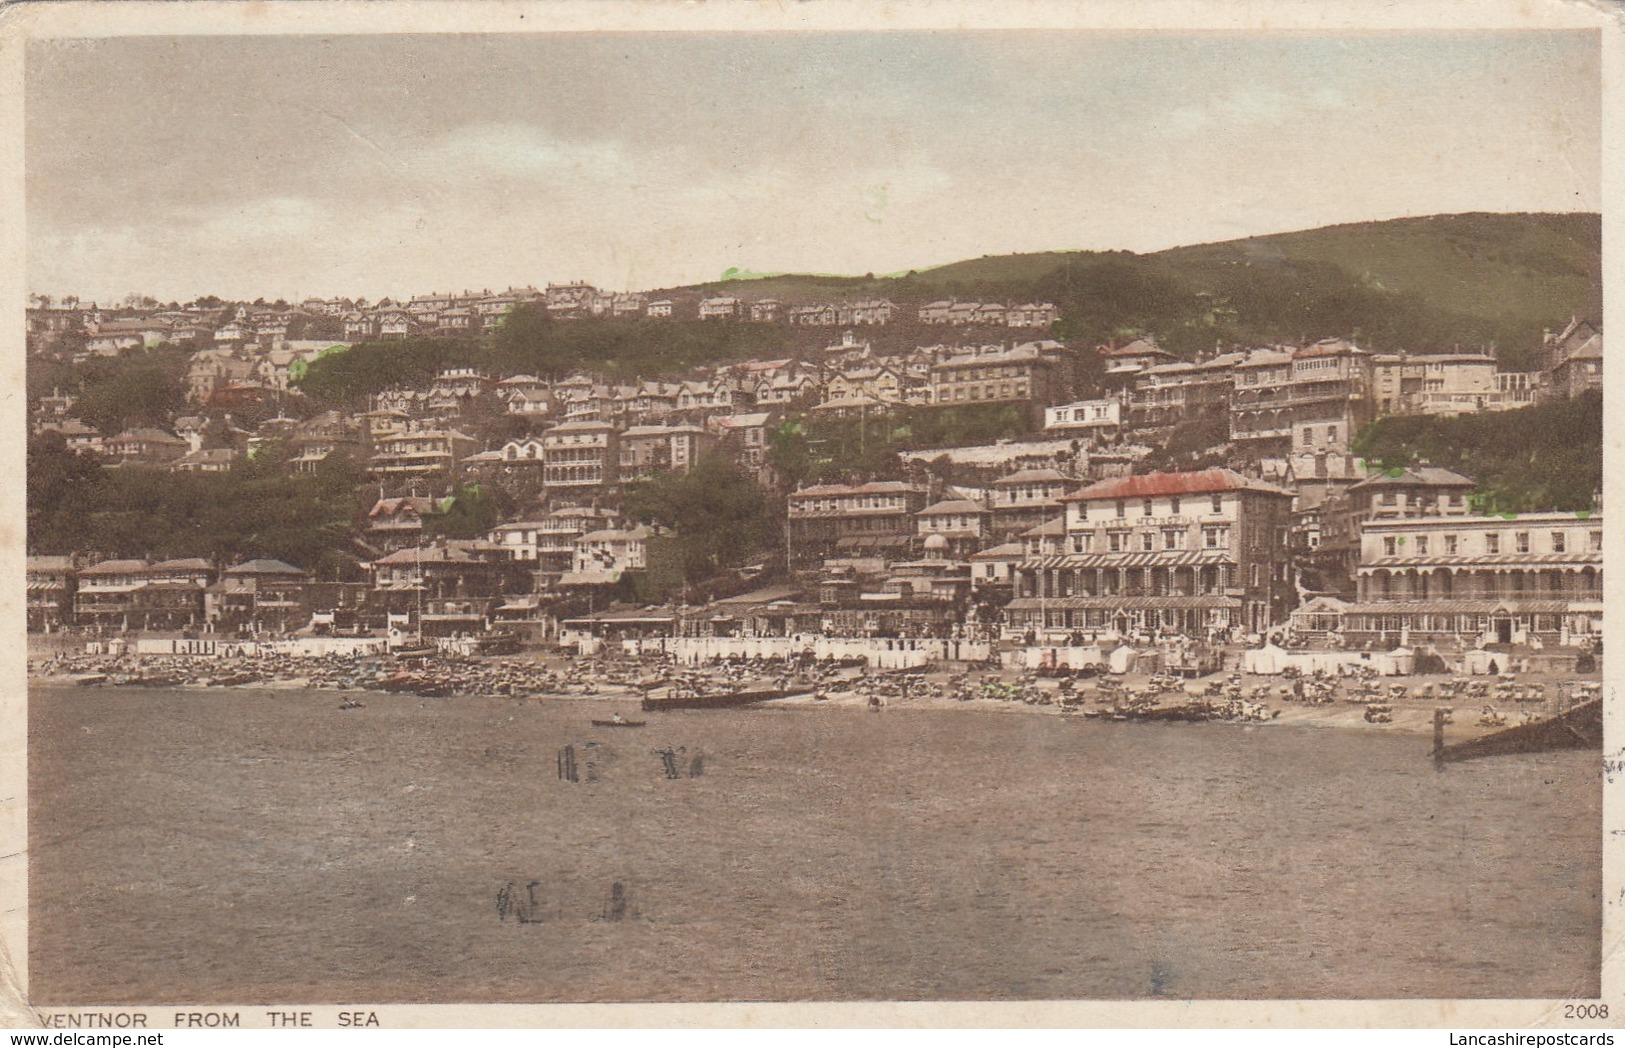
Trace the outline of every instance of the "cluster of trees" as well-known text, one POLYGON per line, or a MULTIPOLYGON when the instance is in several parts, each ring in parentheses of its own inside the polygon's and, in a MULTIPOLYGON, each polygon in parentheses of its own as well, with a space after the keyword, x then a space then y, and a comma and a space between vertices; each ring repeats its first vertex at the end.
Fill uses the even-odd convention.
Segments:
POLYGON ((636 319, 554 322, 539 305, 515 306, 491 335, 474 338, 419 337, 385 342, 361 343, 342 354, 333 354, 314 361, 296 383, 300 390, 331 403, 355 406, 371 394, 393 386, 426 386, 440 371, 455 367, 475 367, 491 374, 529 374, 548 379, 560 379, 575 371, 589 371, 615 381, 675 377, 698 365, 775 356, 785 349, 790 334, 779 326, 689 321, 636 319))
MULTIPOLYGON (((779 500, 770 499, 734 461, 718 451, 702 456, 685 475, 661 475, 637 481, 628 486, 623 509, 628 518, 663 530, 662 540, 651 544, 651 569, 668 587, 698 583, 760 559, 777 549, 783 533, 779 500)), ((663 599, 665 594, 648 593, 649 599, 663 599)))
POLYGON ((109 557, 164 559, 197 556, 230 562, 257 557, 276 558, 331 578, 358 578, 357 550, 351 539, 363 508, 357 499, 365 476, 359 465, 340 454, 333 454, 312 474, 286 472, 274 453, 248 460, 226 473, 175 473, 132 465, 108 470, 92 459, 67 450, 60 435, 47 433, 30 440, 27 456, 27 538, 29 550, 44 554, 92 553, 109 557))
POLYGON ((75 365, 46 360, 29 360, 25 384, 31 401, 56 390, 80 398, 74 412, 86 423, 109 435, 138 426, 168 427, 173 417, 184 410, 189 351, 167 343, 152 347, 132 347, 113 357, 96 357, 75 365))
POLYGON ((938 447, 967 446, 1030 435, 1036 429, 1030 408, 1013 402, 916 406, 856 420, 812 417, 784 421, 769 437, 769 460, 786 488, 803 483, 843 482, 857 476, 873 479, 902 479, 908 470, 899 453, 938 447))
POLYGON ((1603 399, 1599 390, 1571 400, 1550 402, 1508 412, 1450 417, 1420 416, 1388 416, 1361 430, 1353 444, 1354 452, 1381 469, 1426 464, 1447 468, 1477 479, 1476 502, 1483 512, 1528 512, 1542 510, 1590 510, 1603 483, 1603 399))

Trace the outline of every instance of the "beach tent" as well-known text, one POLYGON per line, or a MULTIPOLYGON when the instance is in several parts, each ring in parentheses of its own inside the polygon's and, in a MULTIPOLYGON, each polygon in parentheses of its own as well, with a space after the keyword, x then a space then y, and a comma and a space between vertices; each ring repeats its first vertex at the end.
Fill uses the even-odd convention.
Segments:
POLYGON ((1269 675, 1278 674, 1289 662, 1288 653, 1277 645, 1268 644, 1261 648, 1247 650, 1242 653, 1241 666, 1243 672, 1252 674, 1269 675))
POLYGON ((1399 647, 1379 657, 1379 672, 1385 675, 1410 675, 1414 669, 1415 657, 1413 649, 1399 647))
POLYGON ((1125 644, 1113 650, 1106 659, 1108 670, 1114 674, 1123 674, 1134 672, 1138 662, 1135 650, 1131 647, 1125 644))

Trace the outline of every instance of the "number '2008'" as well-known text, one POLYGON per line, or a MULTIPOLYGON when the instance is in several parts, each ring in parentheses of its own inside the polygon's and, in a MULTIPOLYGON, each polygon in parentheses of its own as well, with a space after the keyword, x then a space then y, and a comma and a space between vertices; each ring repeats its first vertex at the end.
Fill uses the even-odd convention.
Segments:
POLYGON ((1565 1009, 1565 1018, 1572 1019, 1604 1019, 1609 1016, 1608 1004, 1566 1004, 1565 1009))

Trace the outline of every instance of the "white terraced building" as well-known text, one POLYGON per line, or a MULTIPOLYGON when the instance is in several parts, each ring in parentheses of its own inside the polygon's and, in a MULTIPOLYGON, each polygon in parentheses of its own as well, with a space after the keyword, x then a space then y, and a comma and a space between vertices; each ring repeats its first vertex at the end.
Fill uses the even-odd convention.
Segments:
POLYGON ((1350 645, 1392 646, 1398 644, 1584 646, 1600 638, 1602 623, 1603 523, 1598 513, 1551 512, 1500 516, 1413 517, 1366 521, 1362 528, 1360 561, 1357 571, 1358 603, 1347 611, 1345 633, 1350 645))

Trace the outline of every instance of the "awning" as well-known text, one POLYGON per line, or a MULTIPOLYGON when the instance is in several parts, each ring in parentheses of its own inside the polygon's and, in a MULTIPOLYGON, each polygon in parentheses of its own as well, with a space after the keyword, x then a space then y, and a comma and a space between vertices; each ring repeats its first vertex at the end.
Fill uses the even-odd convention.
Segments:
POLYGON ((839 549, 869 549, 894 548, 908 545, 912 538, 907 535, 880 535, 876 536, 849 536, 838 539, 836 545, 839 549))
POLYGON ((1581 605, 1567 601, 1535 600, 1528 601, 1437 600, 1433 601, 1394 601, 1357 604, 1347 609, 1347 615, 1458 614, 1564 614, 1593 607, 1602 610, 1596 605, 1581 605))
POLYGON ((1020 598, 1013 599, 1006 606, 1008 610, 1106 610, 1110 611, 1239 609, 1242 603, 1236 598, 1214 595, 1202 596, 1132 596, 1020 598))
POLYGON ((1385 568, 1476 567, 1488 568, 1510 566, 1526 568, 1548 568, 1554 570, 1591 566, 1601 569, 1603 563, 1602 552, 1577 550, 1563 553, 1519 553, 1464 555, 1400 555, 1379 557, 1359 566, 1363 569, 1385 568))
POLYGON ((1227 551, 1211 550, 1189 550, 1185 551, 1143 551, 1128 553, 1071 554, 1047 557, 1037 561, 1024 561, 1022 566, 1046 569, 1064 568, 1068 569, 1170 567, 1195 566, 1213 564, 1235 564, 1236 560, 1227 551))

